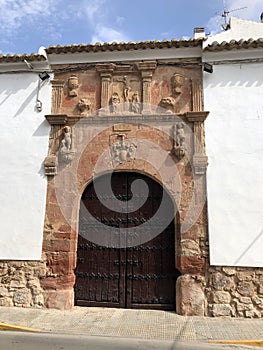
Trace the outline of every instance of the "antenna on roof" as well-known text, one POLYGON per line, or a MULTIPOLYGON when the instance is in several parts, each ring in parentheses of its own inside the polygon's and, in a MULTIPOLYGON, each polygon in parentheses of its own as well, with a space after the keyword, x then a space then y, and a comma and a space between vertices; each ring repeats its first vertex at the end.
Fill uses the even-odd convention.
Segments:
POLYGON ((229 14, 236 11, 242 10, 247 8, 248 7, 243 7, 234 9, 232 10, 228 10, 225 5, 225 1, 223 0, 223 4, 224 8, 223 13, 220 13, 221 17, 224 18, 224 23, 221 25, 222 29, 226 31, 226 30, 230 29, 229 18, 229 14))

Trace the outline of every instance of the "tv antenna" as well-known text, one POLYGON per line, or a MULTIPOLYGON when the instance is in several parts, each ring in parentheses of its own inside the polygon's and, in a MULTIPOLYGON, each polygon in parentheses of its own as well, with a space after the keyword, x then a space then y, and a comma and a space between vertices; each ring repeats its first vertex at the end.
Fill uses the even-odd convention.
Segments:
POLYGON ((219 13, 224 20, 224 23, 221 25, 222 29, 226 31, 227 30, 230 28, 229 21, 229 14, 236 11, 242 10, 247 8, 247 6, 245 7, 237 8, 232 10, 228 10, 226 7, 225 2, 224 0, 223 3, 224 8, 223 13, 219 13))

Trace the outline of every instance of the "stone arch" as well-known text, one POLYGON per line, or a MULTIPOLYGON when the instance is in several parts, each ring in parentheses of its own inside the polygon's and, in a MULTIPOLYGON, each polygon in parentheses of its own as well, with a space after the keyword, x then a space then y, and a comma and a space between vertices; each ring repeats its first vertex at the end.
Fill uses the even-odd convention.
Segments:
MULTIPOLYGON (((109 280, 107 284, 114 284, 111 288, 115 291, 116 295, 113 296, 109 290, 105 291, 105 290, 102 278, 107 278, 112 275, 114 267, 118 276, 121 268, 121 263, 133 261, 138 264, 140 263, 127 257, 131 255, 131 250, 145 250, 144 257, 141 257, 140 265, 140 269, 143 269, 143 259, 149 259, 149 254, 151 254, 151 259, 156 259, 162 256, 164 247, 157 250, 156 244, 160 244, 159 240, 161 239, 167 244, 165 256, 168 260, 169 255, 171 260, 165 268, 165 270, 168 274, 172 273, 166 270, 172 269, 172 264, 174 265, 173 278, 177 278, 179 273, 176 269, 176 254, 177 250, 176 243, 176 230, 178 222, 178 212, 175 208, 175 204, 172 198, 162 184, 154 180, 152 176, 142 175, 142 172, 129 169, 128 171, 122 168, 112 174, 114 178, 121 181, 123 176, 126 182, 126 176, 137 179, 137 178, 148 179, 150 185, 156 184, 154 186, 156 192, 150 193, 150 197, 148 197, 148 202, 150 202, 150 212, 151 210, 151 195, 157 196, 158 190, 159 187, 167 201, 169 196, 169 206, 171 206, 172 219, 169 225, 162 228, 160 233, 159 233, 140 245, 137 241, 134 249, 133 246, 129 247, 120 250, 120 254, 126 254, 126 259, 121 261, 119 265, 115 267, 111 260, 106 264, 111 266, 111 274, 105 273, 104 258, 108 252, 112 251, 111 254, 117 254, 115 249, 108 247, 103 244, 101 246, 96 240, 100 233, 97 226, 103 225, 102 234, 104 239, 107 234, 111 235, 112 231, 111 225, 115 227, 113 216, 117 214, 115 212, 107 214, 108 210, 104 206, 99 199, 101 197, 95 198, 93 193, 97 194, 95 189, 94 193, 93 181, 89 181, 83 192, 82 198, 85 204, 94 215, 99 215, 97 218, 100 222, 100 213, 103 212, 103 219, 107 221, 108 215, 111 216, 111 223, 112 224, 106 227, 103 220, 99 225, 95 223, 96 227, 94 229, 94 223, 90 224, 90 219, 85 222, 85 215, 86 211, 81 208, 80 211, 80 221, 79 230, 83 233, 79 233, 79 241, 77 255, 78 253, 78 260, 76 272, 77 280, 76 278, 75 292, 77 305, 98 306, 126 307, 146 307, 138 303, 132 304, 132 300, 125 305, 125 301, 120 300, 117 291, 122 288, 122 284, 119 280, 118 289, 115 285, 117 282, 109 280), (103 254, 103 258, 100 261, 96 260, 95 268, 91 269, 93 258, 93 254, 95 254, 95 259, 98 259, 98 254, 103 254), (94 288, 102 291, 98 296, 93 294, 94 288), (153 244, 154 250, 149 252, 150 247, 147 246, 153 244), (95 229, 95 235, 93 236, 91 231, 95 229), (172 240, 169 245, 169 239, 173 239, 172 240), (114 299, 115 303, 110 299, 114 299), (102 303, 101 298, 104 298, 102 303), (96 280, 94 276, 98 277, 96 280), (107 251, 102 251, 102 249, 107 251), (107 298, 108 295, 109 301, 107 298)), ((140 283, 150 283, 148 285, 161 283, 159 287, 166 285, 166 295, 160 296, 159 294, 159 299, 164 301, 162 306, 159 302, 151 306, 154 308, 166 308, 170 309, 172 306, 170 298, 173 289, 175 295, 175 284, 171 278, 164 275, 156 275, 153 272, 153 276, 157 276, 157 280, 148 282, 143 281, 140 283), (159 281, 159 277, 164 279, 159 281), (168 306, 168 300, 170 300, 170 304, 168 306)), ((128 275, 128 279, 124 284, 129 287, 132 282, 130 280, 137 278, 136 272, 136 265, 132 269, 134 275, 128 275)), ((107 179, 105 173, 97 177, 99 182, 107 179)), ((122 220, 127 215, 120 212, 116 220, 122 220)), ((138 213, 128 213, 127 218, 131 219, 134 215, 138 215, 138 213)), ((152 293, 156 293, 159 288, 155 286, 152 290, 152 293)), ((119 188, 119 183, 115 181, 115 185, 122 191, 123 185, 119 188)), ((136 300, 136 293, 140 292, 135 290, 130 294, 135 295, 134 300, 136 300)), ((154 294, 150 297, 149 295, 150 300, 154 299, 159 300, 154 294)), ((160 265, 164 264, 165 259, 161 258, 160 265)), ((109 195, 104 191, 102 196, 109 197, 109 195)), ((122 290, 121 295, 126 294, 126 290, 122 290)), ((175 298, 173 295, 173 303, 175 308, 175 298)), ((150 263, 148 262, 145 268, 149 268, 150 263)), ((130 269, 127 265, 125 274, 130 269)), ((144 278, 144 276, 140 274, 140 278, 144 278)), ((150 293, 149 287, 147 287, 148 293, 150 293)), ((129 300, 129 292, 126 299, 129 300)), ((148 270, 147 276, 151 275, 148 270)), ((168 215, 168 208, 166 208, 166 212, 168 215)), ((136 286, 137 281, 132 284, 136 286)), ((147 306, 148 309, 150 307, 151 303, 147 306)), ((113 229, 116 236, 115 228, 113 229)), ((136 195, 140 195, 139 191, 136 195)), ((145 212, 145 205, 143 210, 145 212)), ((123 272, 121 275, 123 279, 123 272)), ((111 184, 107 185, 111 187, 111 184)), ((113 183, 113 189, 114 187, 114 182, 113 183)))
MULTIPOLYGON (((71 308, 74 304, 74 296, 73 289, 75 282, 74 270, 76 266, 77 236, 79 201, 85 187, 92 181, 95 167, 100 156, 105 150, 109 149, 111 134, 115 138, 119 131, 115 133, 114 129, 102 127, 102 131, 98 133, 81 153, 77 163, 68 164, 65 168, 66 177, 63 181, 65 192, 72 195, 68 200, 71 219, 71 226, 67 221, 56 196, 55 183, 57 177, 49 179, 47 193, 47 203, 43 244, 43 257, 47 262, 48 274, 42 279, 41 284, 44 290, 45 305, 49 307, 64 308, 71 308), (76 185, 74 191, 72 185, 72 178, 76 185), (72 165, 76 166, 72 172, 72 165)), ((192 228, 182 235, 180 231, 182 221, 186 215, 189 199, 196 195, 192 186, 193 176, 188 159, 178 163, 170 154, 173 144, 172 139, 168 133, 148 125, 134 124, 127 133, 126 140, 138 139, 148 141, 152 141, 163 149, 169 159, 165 174, 170 176, 164 182, 161 175, 162 167, 156 169, 151 162, 138 157, 122 163, 115 166, 114 171, 134 171, 148 176, 153 179, 175 195, 180 192, 181 200, 178 208, 176 225, 178 226, 176 267, 183 274, 178 280, 178 295, 187 295, 183 292, 189 289, 189 284, 186 283, 188 276, 198 276, 199 280, 203 279, 205 268, 205 261, 200 248, 201 236, 200 232, 206 229, 206 221, 205 216, 201 216, 192 228), (180 181, 182 188, 177 188, 180 181)), ((183 297, 179 297, 177 309, 178 313, 186 314, 183 297)), ((203 178, 199 177, 200 188, 205 192, 203 178)), ((197 284, 195 280, 191 287, 192 291, 197 284)), ((189 135, 188 145, 193 145, 189 135)), ((99 176, 100 171, 94 173, 99 176)), ((201 315, 199 307, 197 313, 201 315)), ((86 130, 92 132, 92 128, 86 130)), ((107 157, 111 157, 110 152, 107 157)))

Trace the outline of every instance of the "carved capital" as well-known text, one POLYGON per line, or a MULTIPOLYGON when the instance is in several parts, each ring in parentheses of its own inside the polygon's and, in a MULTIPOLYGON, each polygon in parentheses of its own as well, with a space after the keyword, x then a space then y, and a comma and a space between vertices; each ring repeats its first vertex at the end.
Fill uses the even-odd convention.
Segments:
POLYGON ((204 111, 196 111, 192 112, 187 112, 185 115, 187 121, 192 122, 204 122, 206 119, 209 113, 210 112, 204 111))
POLYGON ((153 61, 149 61, 139 62, 137 65, 138 70, 142 71, 143 72, 147 72, 147 71, 152 73, 156 68, 157 66, 157 64, 155 60, 151 60, 153 61))
POLYGON ((57 156, 55 155, 50 155, 46 157, 44 163, 45 171, 45 175, 49 176, 53 176, 57 174, 57 164, 58 164, 57 160, 57 156))
POLYGON ((195 154, 193 157, 193 161, 194 171, 196 175, 202 175, 206 173, 207 166, 208 164, 208 160, 207 156, 200 154, 195 154))
POLYGON ((97 64, 96 66, 96 70, 101 74, 99 75, 104 76, 111 75, 113 73, 116 68, 116 65, 112 63, 100 63, 102 64, 97 64))
POLYGON ((51 126, 61 125, 70 124, 68 125, 73 125, 79 121, 82 117, 83 116, 69 116, 65 114, 54 114, 50 115, 45 115, 46 120, 48 121, 51 126))

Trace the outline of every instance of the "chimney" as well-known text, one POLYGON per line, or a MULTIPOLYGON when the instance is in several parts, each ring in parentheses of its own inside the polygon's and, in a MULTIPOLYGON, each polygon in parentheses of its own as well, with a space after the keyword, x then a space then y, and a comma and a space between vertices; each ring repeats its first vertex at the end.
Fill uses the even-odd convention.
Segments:
POLYGON ((194 28, 194 39, 205 38, 206 36, 205 32, 205 28, 203 27, 198 27, 194 28))

